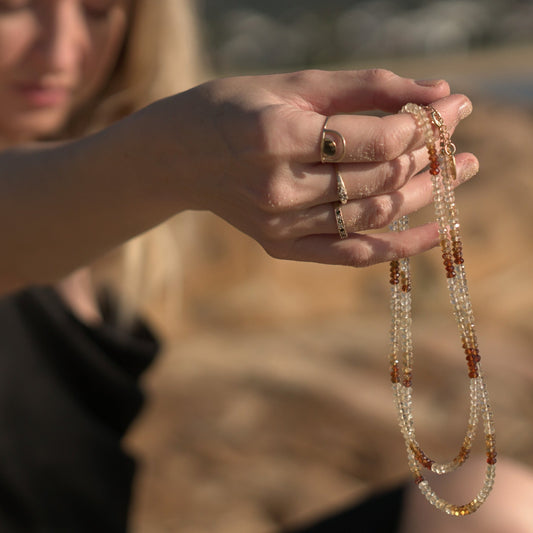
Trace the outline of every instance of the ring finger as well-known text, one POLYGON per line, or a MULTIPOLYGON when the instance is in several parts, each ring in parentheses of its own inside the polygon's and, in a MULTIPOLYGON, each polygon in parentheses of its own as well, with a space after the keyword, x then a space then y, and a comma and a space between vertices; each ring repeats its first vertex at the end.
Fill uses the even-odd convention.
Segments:
POLYGON ((381 163, 358 163, 314 166, 306 172, 306 197, 302 199, 305 206, 319 205, 327 201, 333 202, 338 199, 337 190, 337 174, 340 175, 345 185, 347 195, 350 200, 355 200, 380 194, 390 193, 403 187, 409 180, 413 176, 420 172, 428 163, 427 151, 424 147, 402 155, 392 161, 381 163))
MULTIPOLYGON (((353 200, 342 206, 342 213, 347 233, 354 233, 384 227, 399 217, 416 211, 429 204, 433 201, 433 195, 430 174, 426 171, 415 176, 399 189, 389 193, 353 200)), ((286 224, 292 235, 296 238, 312 234, 336 234, 338 230, 334 209, 331 203, 326 203, 308 209, 305 217, 295 214, 292 223, 286 224)), ((458 177, 453 186, 459 185, 473 176, 477 171, 478 166, 477 159, 472 154, 466 153, 457 156, 457 165, 458 177)))

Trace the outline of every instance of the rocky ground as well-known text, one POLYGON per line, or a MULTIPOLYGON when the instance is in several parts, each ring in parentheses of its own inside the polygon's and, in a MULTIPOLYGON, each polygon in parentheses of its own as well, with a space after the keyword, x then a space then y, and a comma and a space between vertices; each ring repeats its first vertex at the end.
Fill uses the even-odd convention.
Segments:
MULTIPOLYGON (((214 219, 200 215, 194 222, 202 247, 197 247, 187 261, 195 267, 185 286, 186 310, 162 357, 146 378, 149 404, 126 442, 140 460, 133 518, 135 533, 275 533, 283 527, 350 504, 377 488, 399 482, 408 472, 394 413, 387 371, 388 331, 387 265, 361 270, 271 261, 254 243, 214 219)), ((458 191, 467 272, 497 424, 499 452, 533 466, 533 365, 529 359, 533 340, 532 223, 533 113, 523 108, 478 97, 474 115, 461 126, 454 139, 461 150, 474 151, 481 161, 481 173, 458 191)), ((437 252, 414 260, 415 400, 420 439, 434 455, 454 453, 466 423, 467 396, 464 363, 450 311, 437 252)), ((468 70, 456 70, 457 80, 468 70)))

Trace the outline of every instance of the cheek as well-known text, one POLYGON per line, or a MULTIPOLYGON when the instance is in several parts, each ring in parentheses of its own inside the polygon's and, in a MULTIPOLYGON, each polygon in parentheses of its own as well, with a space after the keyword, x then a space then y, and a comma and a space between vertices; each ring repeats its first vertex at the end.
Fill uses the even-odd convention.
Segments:
POLYGON ((82 75, 82 81, 80 95, 80 100, 85 100, 91 97, 101 88, 112 72, 115 65, 124 40, 127 22, 125 13, 121 12, 111 13, 107 23, 96 27, 91 31, 91 48, 84 63, 82 75))
POLYGON ((14 22, 0 19, 0 76, 4 77, 9 69, 15 68, 21 61, 30 45, 33 29, 31 24, 23 21, 14 22))

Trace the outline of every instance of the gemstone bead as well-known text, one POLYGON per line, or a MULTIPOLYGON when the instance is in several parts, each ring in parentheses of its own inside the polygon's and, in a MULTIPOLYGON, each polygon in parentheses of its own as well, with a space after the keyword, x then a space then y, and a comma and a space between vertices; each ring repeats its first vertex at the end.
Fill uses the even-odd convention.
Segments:
POLYGON ((331 157, 335 156, 337 151, 337 146, 335 141, 331 139, 325 139, 323 145, 323 152, 326 156, 331 157))
MULTIPOLYGON (((481 359, 475 329, 474 319, 465 272, 459 221, 452 182, 456 177, 454 154, 455 149, 442 118, 437 111, 414 104, 406 104, 401 111, 411 114, 424 137, 430 163, 429 170, 433 191, 435 218, 438 228, 447 288, 460 335, 462 349, 465 353, 469 378, 470 406, 468 422, 464 438, 458 453, 450 462, 437 463, 427 455, 417 442, 413 416, 412 382, 414 357, 411 329, 411 284, 409 258, 404 258, 391 262, 390 271, 392 323, 390 332, 392 350, 390 356, 392 388, 401 432, 405 442, 409 466, 416 484, 428 501, 438 509, 452 516, 464 516, 475 512, 486 499, 494 483, 495 465, 497 457, 494 435, 494 423, 486 386, 480 364, 481 359), (469 502, 461 505, 452 504, 436 495, 421 473, 421 468, 427 468, 438 474, 446 474, 460 467, 469 458, 477 427, 481 423, 485 435, 486 471, 481 491, 469 502)), ((406 231, 409 226, 408 217, 404 216, 391 224, 391 231, 406 231)))

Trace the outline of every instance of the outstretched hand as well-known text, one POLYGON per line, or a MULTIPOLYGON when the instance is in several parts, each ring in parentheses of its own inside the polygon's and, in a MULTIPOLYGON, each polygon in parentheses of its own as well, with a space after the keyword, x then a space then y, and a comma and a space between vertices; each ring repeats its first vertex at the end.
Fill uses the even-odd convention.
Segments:
MULTIPOLYGON (((0 158, 0 209, 4 226, 12 229, 2 234, 2 249, 6 252, 0 271, 0 293, 30 284, 52 282, 185 209, 210 210, 256 240, 271 255, 278 258, 355 266, 364 266, 422 252, 439 243, 435 223, 400 232, 370 232, 366 230, 386 227, 394 219, 413 212, 433 201, 424 143, 411 115, 395 113, 406 103, 431 104, 440 112, 450 132, 472 109, 467 96, 450 94, 446 81, 418 83, 383 70, 347 72, 306 71, 292 74, 219 79, 157 102, 99 132, 77 140, 56 144, 45 143, 3 151, 0 158), (327 128, 339 132, 338 143, 345 139, 342 163, 323 163, 323 130, 327 118, 327 128), (338 175, 344 182, 348 202, 340 206, 346 235, 338 229, 338 175), (363 113, 376 110, 386 113, 384 117, 363 113)), ((475 174, 478 162, 472 154, 457 155, 458 184, 475 174)))
MULTIPOLYGON (((357 266, 363 266, 423 252, 438 243, 436 225, 430 224, 400 233, 383 232, 367 234, 366 230, 385 227, 396 218, 414 212, 432 201, 430 176, 423 170, 427 163, 427 155, 414 121, 408 114, 394 114, 406 103, 432 104, 442 115, 450 131, 471 112, 471 103, 465 95, 449 95, 449 85, 443 81, 417 83, 384 70, 349 72, 305 71, 293 74, 219 79, 158 103, 160 113, 165 113, 166 147, 176 159, 181 208, 210 210, 259 242, 270 255, 278 258, 357 266), (341 133, 346 141, 345 157, 340 164, 321 163, 321 131, 328 115, 328 127, 341 133), (343 178, 349 200, 342 208, 348 238, 340 240, 334 211, 337 195, 336 170, 343 178), (381 117, 354 113, 378 110, 389 114, 381 117)), ((477 161, 471 153, 457 156, 458 184, 477 173, 477 161)))

